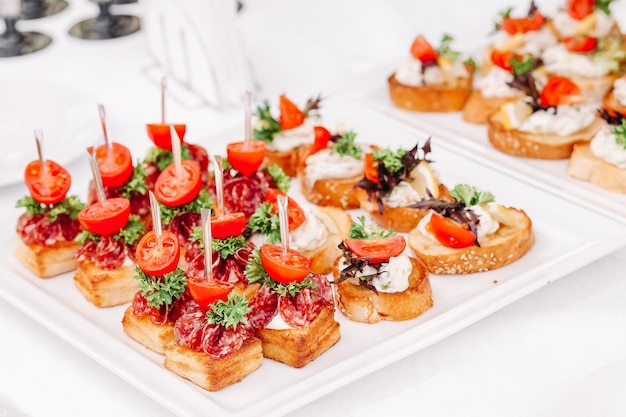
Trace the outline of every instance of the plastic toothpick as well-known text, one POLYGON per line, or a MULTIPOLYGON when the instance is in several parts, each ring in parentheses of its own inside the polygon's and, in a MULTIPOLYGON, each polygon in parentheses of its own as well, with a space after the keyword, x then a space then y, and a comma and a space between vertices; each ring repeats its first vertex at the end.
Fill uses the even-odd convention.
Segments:
POLYGON ((278 195, 277 199, 279 214, 279 218, 280 230, 282 253, 285 257, 289 248, 289 232, 288 209, 288 197, 285 195, 278 195))
POLYGON ((203 237, 204 251, 204 258, 205 276, 207 280, 210 280, 212 276, 212 241, 211 218, 211 209, 207 208, 201 208, 201 217, 203 237))
POLYGON ((166 87, 167 83, 166 81, 166 77, 162 77, 161 82, 161 120, 162 124, 165 124, 165 105, 166 87))
POLYGON ((245 151, 249 146, 250 142, 252 138, 251 117, 251 100, 252 94, 250 91, 246 91, 245 95, 246 97, 245 121, 244 143, 243 148, 245 151))
POLYGON ((98 162, 96 156, 94 147, 88 147, 87 150, 88 155, 93 178, 96 188, 97 194, 97 198, 100 203, 104 202, 106 200, 106 196, 104 190, 100 173, 98 162))
POLYGON ((104 105, 100 104, 98 104, 99 115, 105 143, 107 151, 111 151, 111 145, 108 136, 106 124, 106 113, 104 105))
POLYGON ((181 153, 181 141, 179 136, 174 127, 174 125, 170 125, 170 129, 172 148, 173 159, 175 165, 176 175, 179 176, 182 174, 181 153))
POLYGON ((34 132, 36 143, 38 155, 42 175, 46 173, 47 167, 46 169, 45 161, 43 153, 43 131, 40 129, 35 129, 34 132))
POLYGON ((223 170, 222 157, 213 155, 214 176, 216 188, 217 206, 217 217, 220 217, 224 215, 224 207, 223 184, 223 170))
POLYGON ((161 221, 160 210, 158 202, 152 191, 149 191, 150 206, 151 210, 152 219, 153 231, 155 235, 157 246, 160 250, 162 247, 162 225, 161 221))

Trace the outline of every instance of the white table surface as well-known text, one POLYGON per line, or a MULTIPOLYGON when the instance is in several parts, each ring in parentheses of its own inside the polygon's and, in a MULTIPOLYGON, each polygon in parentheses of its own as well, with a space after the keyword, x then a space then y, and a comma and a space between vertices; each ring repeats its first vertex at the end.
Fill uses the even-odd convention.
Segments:
MULTIPOLYGON (((289 416, 377 416, 381 415, 466 416, 626 416, 626 282, 624 275, 626 248, 621 249, 519 300, 471 326, 381 370, 364 377, 293 412, 289 416)), ((513 1, 503 4, 495 0, 477 2, 446 0, 428 3, 408 0, 320 0, 316 1, 248 0, 240 17, 241 29, 259 85, 258 97, 273 98, 284 92, 298 101, 338 84, 343 79, 404 55, 413 36, 419 32, 437 40, 444 31, 460 36, 459 45, 476 45, 486 34, 498 11, 508 6, 527 7, 526 1, 513 1)), ((0 297, 0 416, 172 416, 170 412, 0 297)), ((159 87, 145 76, 145 70, 153 65, 140 34, 112 41, 88 42, 70 38, 65 32, 74 23, 97 12, 87 0, 74 0, 63 13, 48 18, 20 23, 20 30, 36 30, 53 35, 54 41, 50 48, 30 56, 0 60, 0 81, 25 78, 67 83, 87 91, 107 107, 110 136, 130 143, 131 150, 139 152, 146 146, 144 124, 160 118, 159 87)), ((172 102, 169 114, 188 123, 190 142, 201 142, 202 136, 242 120, 242 108, 217 110, 206 107, 186 109, 172 102)), ((25 187, 19 184, 0 188, 1 210, 12 207, 17 198, 25 194, 25 187)), ((613 11, 625 27, 626 6, 618 1, 613 11)), ((141 13, 142 3, 116 8, 119 12, 141 13)), ((537 3, 548 11, 555 10, 561 2, 541 1, 537 3)), ((68 166, 71 171, 88 168, 76 161, 68 166)))

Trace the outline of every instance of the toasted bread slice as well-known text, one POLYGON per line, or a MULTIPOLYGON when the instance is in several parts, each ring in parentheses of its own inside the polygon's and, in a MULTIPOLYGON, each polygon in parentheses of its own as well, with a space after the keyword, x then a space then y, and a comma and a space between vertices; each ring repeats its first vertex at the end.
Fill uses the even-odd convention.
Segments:
POLYGON ((208 391, 217 391, 238 382, 257 369, 261 367, 263 358, 261 342, 258 338, 252 337, 245 341, 240 349, 222 358, 216 359, 211 357, 205 353, 192 350, 184 346, 180 346, 175 342, 169 343, 165 350, 164 366, 171 371, 208 391))
POLYGON ((473 70, 470 66, 466 65, 469 77, 456 77, 453 82, 448 82, 434 85, 416 86, 410 86, 399 83, 394 74, 388 77, 388 87, 391 100, 394 105, 402 109, 421 112, 453 112, 462 110, 465 103, 472 89, 473 81, 473 70))
POLYGON ((280 329, 262 329, 257 331, 257 337, 261 339, 264 357, 284 363, 295 368, 301 368, 318 357, 340 340, 340 326, 334 317, 335 309, 324 306, 316 319, 306 326, 301 328, 280 329))
POLYGON ((298 147, 285 151, 268 151, 265 159, 262 165, 265 167, 273 165, 278 165, 284 171, 285 175, 292 177, 296 177, 297 173, 298 162, 299 154, 299 145, 298 147))
POLYGON ((478 247, 473 245, 467 248, 455 249, 444 246, 433 238, 425 235, 417 228, 409 232, 408 239, 408 245, 426 264, 430 272, 436 274, 468 274, 496 269, 509 264, 519 259, 531 249, 535 240, 531 221, 524 211, 512 208, 507 208, 513 220, 512 225, 500 224, 500 228, 478 247))
POLYGON ((334 261, 341 255, 341 250, 337 247, 348 235, 352 222, 350 214, 339 208, 333 207, 315 207, 316 216, 324 223, 328 231, 327 240, 323 246, 313 251, 303 251, 301 252, 312 260, 312 271, 319 274, 325 275, 331 272, 334 261))
POLYGON ((615 97, 612 89, 604 98, 602 102, 602 106, 604 109, 626 115, 626 105, 622 105, 615 97))
MULTIPOLYGON (((334 286, 338 308, 350 320, 372 324, 384 320, 398 321, 414 319, 433 306, 432 291, 428 271, 425 264, 419 259, 411 257, 412 271, 409 277, 409 288, 403 292, 393 293, 375 292, 362 286, 353 284, 347 280, 334 286)), ((340 259, 336 259, 333 269, 333 275, 336 282, 340 275, 339 266, 340 259)))
POLYGON ((79 245, 72 241, 59 241, 53 246, 46 246, 34 244, 26 245, 19 235, 16 238, 16 244, 15 255, 17 259, 33 273, 40 278, 50 278, 76 269, 76 263, 73 258, 79 245))
POLYGON ((488 136, 490 141, 496 149, 508 154, 530 158, 545 159, 564 159, 569 158, 573 150, 575 144, 588 142, 592 139, 602 126, 604 122, 598 117, 588 126, 577 132, 567 136, 560 136, 555 134, 543 135, 520 131, 515 129, 507 130, 502 123, 500 113, 495 113, 488 118, 487 129, 488 136))
POLYGON ((153 323, 148 315, 136 316, 133 312, 132 305, 126 308, 122 320, 123 331, 133 339, 153 351, 161 354, 165 354, 165 348, 170 342, 174 342, 174 328, 172 324, 166 323, 160 325, 153 323))
POLYGON ((522 99, 524 94, 521 94, 509 97, 485 97, 482 93, 480 89, 474 89, 471 93, 463 109, 462 117, 464 121, 476 124, 485 124, 490 116, 498 111, 501 106, 509 102, 514 102, 522 99))
POLYGON ((76 287, 84 296, 89 301, 98 307, 110 307, 128 303, 132 301, 137 289, 137 282, 135 278, 135 269, 131 266, 123 266, 117 269, 111 270, 104 270, 99 268, 93 263, 89 261, 77 262, 77 269, 74 275, 74 282, 76 287))
POLYGON ((614 165, 607 163, 602 159, 595 156, 591 150, 589 144, 576 144, 567 168, 567 174, 575 178, 588 181, 599 187, 615 192, 626 194, 626 169, 621 169, 614 165))

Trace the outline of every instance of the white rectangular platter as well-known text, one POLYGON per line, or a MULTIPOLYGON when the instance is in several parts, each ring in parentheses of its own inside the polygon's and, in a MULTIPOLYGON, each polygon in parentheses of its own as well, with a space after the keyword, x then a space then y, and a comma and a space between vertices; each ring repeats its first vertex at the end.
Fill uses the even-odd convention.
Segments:
POLYGON ((550 190, 578 204, 588 206, 626 222, 626 194, 615 193, 600 188, 588 182, 576 179, 565 174, 568 160, 542 160, 511 156, 499 151, 492 146, 488 138, 486 126, 473 124, 463 121, 461 112, 439 113, 414 112, 401 109, 393 105, 389 97, 387 79, 395 70, 399 61, 378 67, 342 83, 335 88, 334 94, 353 99, 356 104, 372 108, 383 115, 412 127, 419 131, 426 132, 441 138, 441 146, 450 147, 476 161, 490 164, 510 176, 522 177, 537 187, 550 190))
MULTIPOLYGON (((524 209, 533 220, 536 244, 526 256, 513 264, 498 270, 467 276, 430 276, 435 306, 416 319, 402 322, 383 322, 373 325, 351 322, 337 312, 337 318, 341 326, 341 340, 321 356, 303 368, 297 369, 269 360, 264 360, 262 367, 238 383, 217 392, 207 392, 166 370, 162 364, 163 357, 147 350, 125 335, 120 322, 126 306, 98 309, 83 299, 74 286, 71 273, 47 280, 37 279, 18 263, 13 256, 15 222, 20 212, 16 209, 3 213, 1 250, 0 295, 91 357, 174 413, 181 416, 222 415, 241 417, 284 415, 346 384, 430 345, 464 328, 521 297, 548 284, 626 244, 626 224, 542 189, 514 176, 506 175, 489 164, 470 159, 455 149, 442 146, 442 137, 432 132, 432 158, 442 181, 449 186, 464 182, 491 191, 502 204, 524 209)), ((349 102, 331 98, 322 109, 329 126, 339 122, 356 132, 358 141, 382 145, 411 147, 417 143, 423 144, 428 136, 366 108, 358 108, 349 102)), ((212 152, 220 153, 227 142, 237 140, 242 136, 242 125, 212 137, 204 145, 212 152)), ((294 180, 290 194, 301 204, 306 205, 294 180)), ((359 210, 354 210, 353 217, 363 213, 359 210)))

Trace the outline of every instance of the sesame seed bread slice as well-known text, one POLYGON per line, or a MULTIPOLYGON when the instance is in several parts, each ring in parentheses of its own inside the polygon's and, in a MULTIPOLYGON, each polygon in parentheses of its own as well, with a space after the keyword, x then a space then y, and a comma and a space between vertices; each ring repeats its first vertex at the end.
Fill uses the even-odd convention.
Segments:
POLYGON ((615 192, 626 194, 626 169, 621 169, 614 165, 608 163, 594 155, 591 150, 589 144, 579 144, 575 146, 567 168, 567 174, 575 178, 590 182, 599 187, 615 192))

